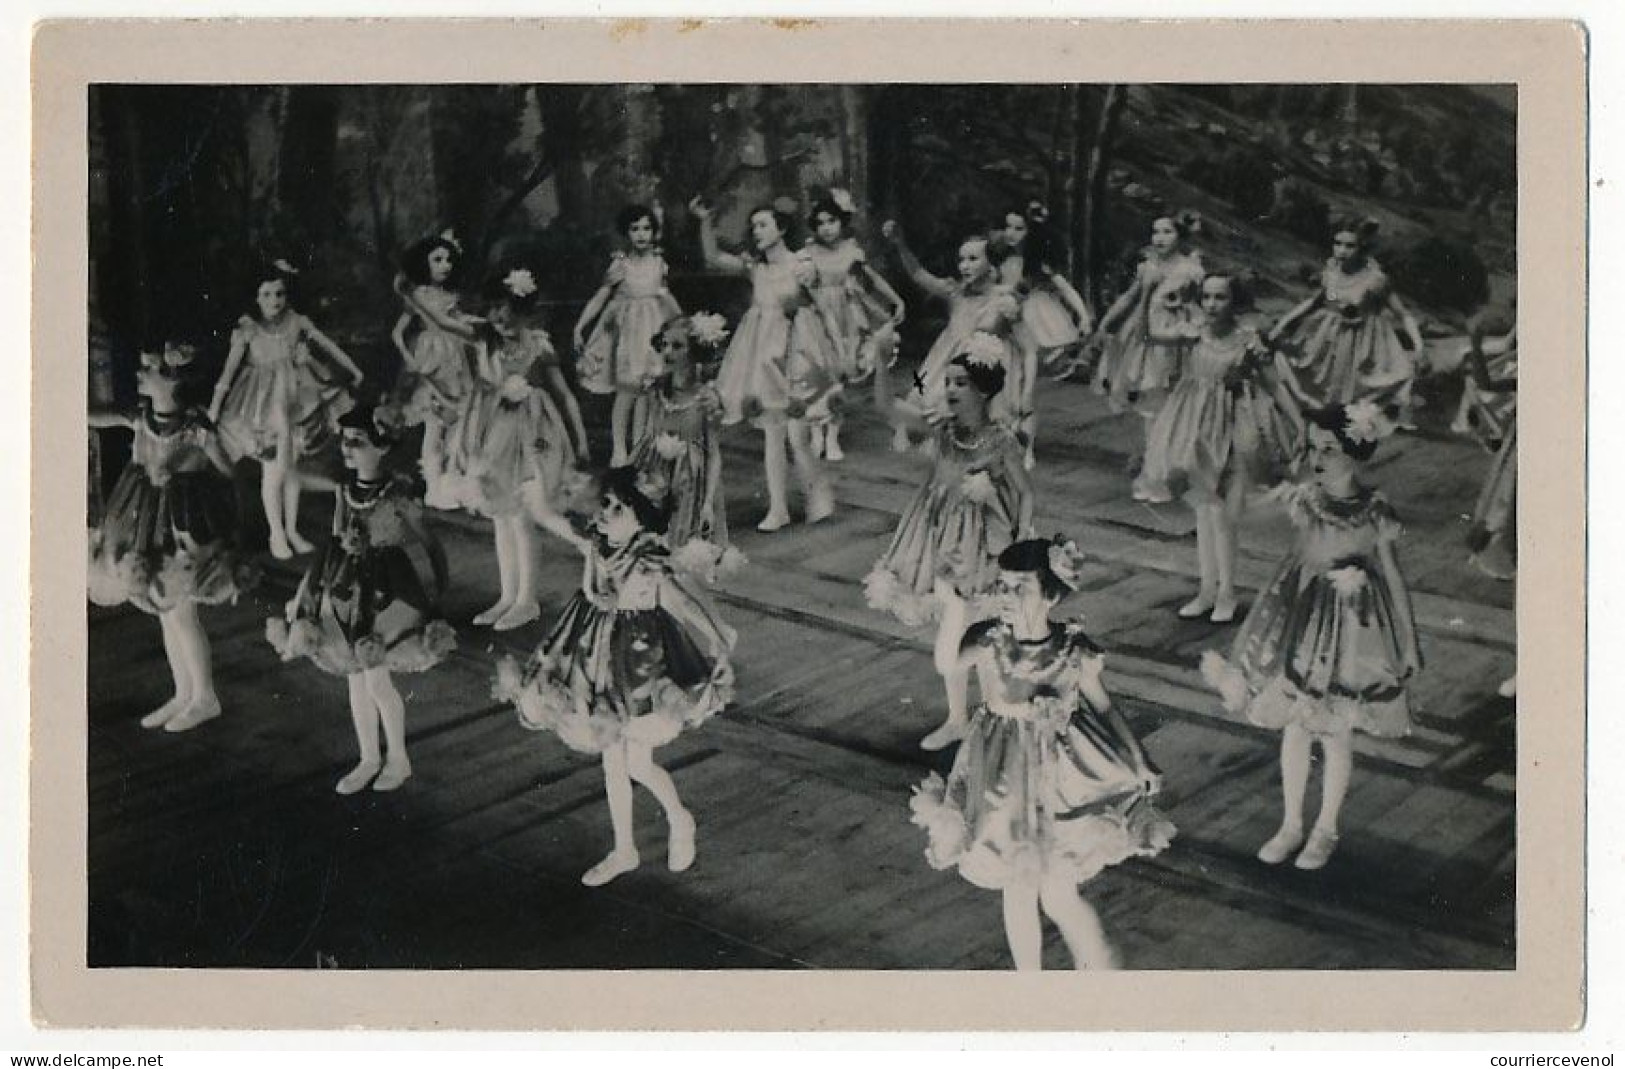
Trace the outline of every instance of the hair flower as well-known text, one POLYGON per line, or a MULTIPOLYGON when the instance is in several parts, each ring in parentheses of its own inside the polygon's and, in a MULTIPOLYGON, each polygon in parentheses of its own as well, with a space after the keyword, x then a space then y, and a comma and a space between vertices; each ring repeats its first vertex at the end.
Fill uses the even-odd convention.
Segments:
POLYGON ((635 482, 636 490, 651 502, 657 504, 663 501, 668 491, 668 482, 661 474, 653 470, 646 469, 639 472, 635 482))
POLYGON ((1056 534, 1048 551, 1048 563, 1051 572, 1070 589, 1076 590, 1079 583, 1079 576, 1084 560, 1083 554, 1075 542, 1061 534, 1056 534))
POLYGON ((300 272, 289 261, 283 258, 279 258, 272 261, 272 267, 281 273, 293 276, 297 276, 300 272))
POLYGON ((728 338, 730 333, 725 319, 722 315, 709 312, 698 312, 689 317, 692 338, 701 345, 710 349, 720 347, 728 338))
POLYGON ((176 344, 172 343, 165 346, 162 356, 162 362, 166 367, 179 369, 189 366, 195 358, 195 348, 187 344, 176 344))
POLYGON ((517 298, 524 298, 537 292, 537 286, 532 272, 525 268, 516 268, 508 272, 503 280, 503 284, 510 294, 517 298))
POLYGON ((855 202, 851 194, 848 190, 840 188, 831 188, 828 192, 829 199, 842 211, 849 215, 855 215, 857 211, 855 202))
POLYGON ((997 336, 985 331, 974 332, 966 345, 965 354, 968 363, 984 368, 1002 368, 1004 363, 1004 346, 997 336))
POLYGON ((1369 442, 1379 440, 1384 431, 1384 422, 1381 410, 1376 404, 1368 400, 1361 400, 1345 407, 1344 435, 1352 442, 1369 442))
POLYGON ((447 228, 439 233, 438 237, 460 255, 463 251, 463 246, 461 242, 457 237, 453 229, 447 228))

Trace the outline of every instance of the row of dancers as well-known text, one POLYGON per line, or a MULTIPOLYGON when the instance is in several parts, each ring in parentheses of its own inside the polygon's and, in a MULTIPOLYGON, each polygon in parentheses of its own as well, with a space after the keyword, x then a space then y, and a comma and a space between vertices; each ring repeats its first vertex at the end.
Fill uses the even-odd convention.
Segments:
MULTIPOLYGON (((465 311, 448 284, 460 252, 452 236, 425 238, 403 260, 400 382, 385 397, 364 398, 316 372, 316 348, 358 382, 361 371, 287 302, 294 271, 280 263, 261 282, 208 409, 186 403, 197 354, 181 344, 142 356, 138 416, 92 415, 92 425, 132 428, 136 449, 90 541, 90 598, 102 604, 132 603, 160 618, 176 695, 141 723, 182 732, 220 715, 197 605, 232 600, 252 579, 233 537, 228 471, 234 454, 263 460, 275 556, 308 551, 294 529, 299 485, 335 492, 333 527, 266 636, 280 654, 345 678, 360 758, 335 789, 393 791, 410 779, 404 703, 392 677, 441 664, 458 639, 438 609, 449 571, 424 501, 492 517, 503 595, 477 622, 508 628, 536 618, 530 530, 538 524, 583 554, 583 584, 529 658, 498 663, 494 686, 524 724, 602 760, 614 845, 582 879, 597 886, 639 866, 632 830, 632 783, 643 784, 659 801, 669 829, 668 867, 681 872, 695 860, 696 822, 654 752, 732 701, 734 635, 704 591, 744 561, 728 543, 721 480, 721 428, 750 417, 767 436, 768 531, 788 524, 786 445, 794 457, 815 523, 835 504, 823 469, 844 390, 871 374, 875 403, 901 436, 923 439, 933 467, 864 585, 868 603, 913 624, 937 623, 934 662, 945 683, 947 717, 923 745, 958 748, 948 777, 928 777, 910 803, 933 864, 1001 894, 1015 964, 1036 967, 1040 914, 1057 923, 1079 967, 1108 967, 1113 955, 1078 888, 1106 866, 1166 849, 1174 830, 1152 801, 1162 780, 1101 684, 1102 648, 1054 609, 1077 586, 1082 554, 1066 538, 1034 538, 1031 469, 1035 370, 1055 353, 1052 314, 1027 312, 1037 291, 1001 281, 1011 235, 974 235, 961 245, 958 281, 931 277, 888 223, 882 232, 917 285, 949 303, 951 321, 910 386, 895 388, 890 349, 904 307, 850 243, 835 296, 820 300, 815 258, 789 252, 781 209, 752 213, 752 254, 718 249, 706 205, 694 203, 707 262, 752 279, 753 304, 738 325, 676 308, 653 244, 659 218, 639 210, 624 215, 628 244, 578 326, 581 382, 615 383, 622 441, 591 496, 576 466, 588 453, 580 414, 538 318, 534 273, 510 266, 493 279, 480 317, 465 311), (335 437, 347 475, 324 482, 299 463, 335 437), (389 462, 412 423, 425 429, 415 475, 389 462)), ((1359 399, 1304 404, 1305 352, 1287 322, 1266 333, 1242 324, 1246 286, 1236 274, 1200 271, 1189 309, 1168 300, 1160 282, 1192 220, 1160 220, 1128 305, 1133 315, 1104 355, 1103 387, 1149 415, 1136 495, 1160 501, 1182 493, 1198 512, 1199 593, 1180 615, 1234 618, 1234 519, 1248 488, 1271 484, 1299 530, 1296 547, 1252 606, 1227 656, 1212 652, 1200 666, 1228 708, 1282 734, 1283 818, 1259 859, 1315 870, 1331 858, 1357 731, 1393 736, 1410 729, 1407 690, 1422 662, 1397 553, 1398 519, 1359 473, 1404 408, 1406 380, 1379 360, 1402 361, 1391 292, 1326 290, 1293 314, 1326 341, 1359 399), (1326 756, 1321 808, 1311 827, 1303 814, 1313 745, 1326 756)), ((834 198, 812 214, 828 248, 851 217, 834 198)), ((1326 270, 1369 277, 1374 266, 1335 253, 1326 270)))

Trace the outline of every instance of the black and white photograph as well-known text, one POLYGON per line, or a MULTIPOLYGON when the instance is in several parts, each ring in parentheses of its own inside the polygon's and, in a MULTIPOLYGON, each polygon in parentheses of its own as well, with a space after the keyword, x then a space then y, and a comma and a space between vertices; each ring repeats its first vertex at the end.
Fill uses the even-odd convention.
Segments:
POLYGON ((1491 84, 96 84, 89 106, 88 965, 237 969, 1500 970, 1516 965, 1517 89, 1491 84))

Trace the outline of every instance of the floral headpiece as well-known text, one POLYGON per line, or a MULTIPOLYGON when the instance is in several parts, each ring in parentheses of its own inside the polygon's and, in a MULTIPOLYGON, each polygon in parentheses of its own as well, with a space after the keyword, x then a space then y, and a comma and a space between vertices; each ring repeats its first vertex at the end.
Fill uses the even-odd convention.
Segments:
POLYGON ((146 369, 173 373, 192 365, 196 355, 195 349, 192 345, 169 343, 160 351, 147 351, 140 354, 141 366, 146 369))
POLYGON ((287 260, 283 258, 279 258, 272 261, 271 266, 281 273, 291 276, 298 276, 300 272, 287 260))
POLYGON ((503 280, 503 285, 514 298, 524 298, 537 292, 537 285, 532 272, 525 268, 515 268, 507 273, 503 280))
POLYGON ((720 314, 708 312, 696 312, 689 317, 690 333, 693 340, 702 347, 712 350, 720 348, 730 335, 725 318, 720 314))
POLYGON ((976 331, 970 338, 965 347, 963 354, 968 364, 987 369, 1003 369, 1005 365, 1005 346, 996 335, 986 331, 976 331))
POLYGON ((1048 564, 1051 572, 1070 589, 1075 591, 1078 587, 1084 559, 1083 553, 1076 543, 1062 534, 1058 534, 1052 539, 1048 554, 1048 564))
POLYGON ((372 414, 372 423, 379 437, 393 442, 399 438, 405 427, 405 414, 399 405, 392 403, 384 403, 374 407, 372 414))
POLYGON ((1041 201, 1035 199, 1028 202, 1027 215, 1032 222, 1043 223, 1049 219, 1049 208, 1041 201))
POLYGON ((828 192, 829 199, 843 212, 849 215, 855 215, 857 211, 855 202, 850 192, 840 188, 831 188, 828 192))
POLYGON ((1378 405, 1368 400, 1360 400, 1344 407, 1343 436, 1353 443, 1377 442, 1393 431, 1393 424, 1378 405))
POLYGON ((637 491, 653 504, 658 505, 665 500, 669 489, 669 481, 654 469, 644 469, 639 472, 634 484, 637 491))
POLYGON ((462 242, 457 238, 453 229, 447 228, 439 233, 438 238, 452 248, 457 254, 461 255, 464 252, 462 242))

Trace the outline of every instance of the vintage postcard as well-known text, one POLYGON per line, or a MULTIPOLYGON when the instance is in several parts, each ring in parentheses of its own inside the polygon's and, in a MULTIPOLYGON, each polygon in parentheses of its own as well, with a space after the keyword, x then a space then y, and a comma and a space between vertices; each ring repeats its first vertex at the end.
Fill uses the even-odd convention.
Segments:
POLYGON ((791 1030, 1564 1030, 1584 1020, 1585 52, 1582 30, 1563 22, 519 21, 51 22, 36 35, 31 977, 42 1027, 791 1030))

